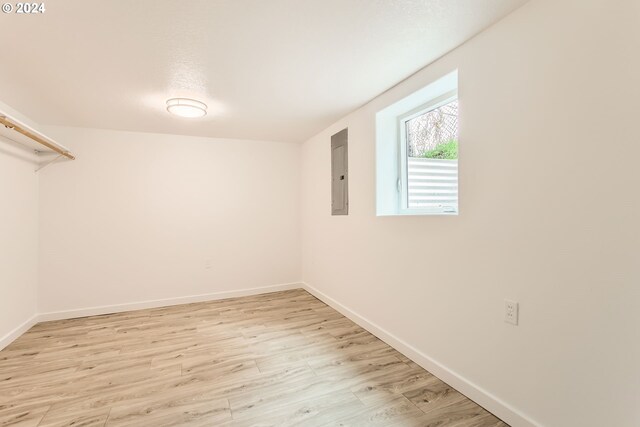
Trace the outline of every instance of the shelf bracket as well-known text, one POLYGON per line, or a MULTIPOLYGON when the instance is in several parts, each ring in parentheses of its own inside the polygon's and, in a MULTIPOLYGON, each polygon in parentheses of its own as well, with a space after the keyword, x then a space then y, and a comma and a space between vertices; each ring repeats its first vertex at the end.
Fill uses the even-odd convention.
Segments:
POLYGON ((38 172, 42 170, 48 166, 52 164, 58 160, 63 157, 63 154, 60 154, 53 159, 47 162, 41 166, 36 169, 35 168, 35 172, 38 172))

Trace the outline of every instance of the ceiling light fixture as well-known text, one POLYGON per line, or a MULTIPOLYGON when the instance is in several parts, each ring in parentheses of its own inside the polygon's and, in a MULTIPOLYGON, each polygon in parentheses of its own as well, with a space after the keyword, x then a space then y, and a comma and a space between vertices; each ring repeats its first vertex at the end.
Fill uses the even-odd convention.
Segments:
POLYGON ((207 105, 197 100, 186 98, 173 98, 166 101, 167 111, 172 114, 182 117, 189 118, 197 118, 205 116, 207 112, 207 105))

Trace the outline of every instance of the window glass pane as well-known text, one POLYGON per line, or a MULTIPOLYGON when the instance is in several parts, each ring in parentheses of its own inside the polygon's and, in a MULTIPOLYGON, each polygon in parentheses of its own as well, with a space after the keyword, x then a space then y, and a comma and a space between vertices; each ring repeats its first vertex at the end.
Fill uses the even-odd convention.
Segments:
POLYGON ((407 162, 407 208, 424 208, 447 212, 457 212, 458 198, 458 101, 454 100, 446 104, 410 119, 405 122, 407 162))

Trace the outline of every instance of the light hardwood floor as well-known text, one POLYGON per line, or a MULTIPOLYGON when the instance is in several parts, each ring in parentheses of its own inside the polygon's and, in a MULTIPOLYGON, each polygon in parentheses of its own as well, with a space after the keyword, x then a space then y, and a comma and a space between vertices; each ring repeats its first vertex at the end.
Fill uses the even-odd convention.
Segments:
POLYGON ((372 335, 301 289, 255 296, 51 322, 38 324, 0 353, 0 426, 7 426, 254 426, 442 426, 475 427, 507 425, 372 335))

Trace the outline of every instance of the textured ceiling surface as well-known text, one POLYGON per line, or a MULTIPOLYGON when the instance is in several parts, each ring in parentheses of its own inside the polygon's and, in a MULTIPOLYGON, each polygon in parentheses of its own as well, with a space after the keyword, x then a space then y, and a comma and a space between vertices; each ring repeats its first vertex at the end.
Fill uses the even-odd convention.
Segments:
POLYGON ((4 50, 0 63, 0 100, 43 125, 58 125, 206 136, 301 142, 410 75, 523 4, 524 0, 193 0, 54 0, 46 2, 46 12, 39 15, 0 14, 0 33, 4 50), (172 97, 192 97, 209 104, 209 113, 205 119, 187 120, 170 116, 165 109, 165 100, 172 97))

